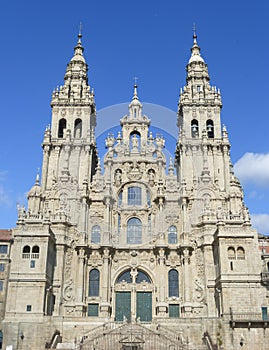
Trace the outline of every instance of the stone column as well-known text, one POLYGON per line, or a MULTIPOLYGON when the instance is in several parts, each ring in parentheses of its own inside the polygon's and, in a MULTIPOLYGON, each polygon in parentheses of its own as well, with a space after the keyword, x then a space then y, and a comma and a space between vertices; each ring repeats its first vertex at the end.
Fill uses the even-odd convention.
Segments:
POLYGON ((85 253, 83 248, 80 248, 79 252, 78 261, 77 279, 76 284, 76 301, 77 299, 76 306, 76 312, 77 316, 83 316, 84 306, 84 285, 85 277, 84 279, 85 265, 85 253))
POLYGON ((189 249, 187 248, 186 247, 183 251, 183 255, 184 273, 184 302, 189 302, 190 300, 190 283, 191 279, 190 270, 190 260, 189 249))
POLYGON ((110 311, 110 305, 109 298, 110 300, 110 295, 109 290, 110 292, 110 275, 109 268, 110 256, 110 252, 108 248, 104 248, 103 253, 103 260, 102 281, 102 291, 100 309, 100 316, 107 317, 109 317, 110 311))
POLYGON ((166 317, 167 315, 168 305, 165 301, 167 281, 168 279, 167 272, 165 266, 165 253, 164 248, 160 248, 159 250, 159 254, 158 259, 159 265, 157 271, 159 290, 159 299, 157 305, 157 313, 159 317, 166 317))
POLYGON ((56 246, 57 261, 57 265, 55 271, 53 285, 53 290, 55 297, 55 302, 53 316, 58 316, 62 315, 62 309, 61 309, 63 293, 63 285, 62 281, 64 274, 64 245, 60 244, 56 246))
POLYGON ((183 251, 183 264, 184 284, 184 301, 183 306, 184 312, 187 317, 191 316, 192 307, 190 297, 190 287, 192 279, 191 275, 190 262, 190 251, 188 247, 185 247, 183 251))

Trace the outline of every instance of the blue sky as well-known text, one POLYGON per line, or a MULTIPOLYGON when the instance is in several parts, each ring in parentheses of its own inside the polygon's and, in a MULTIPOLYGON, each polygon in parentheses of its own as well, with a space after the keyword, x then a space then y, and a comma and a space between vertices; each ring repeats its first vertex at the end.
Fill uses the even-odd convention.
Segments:
MULTIPOLYGON (((45 126, 50 123, 50 102, 52 90, 63 82, 66 65, 72 56, 79 25, 83 22, 83 43, 89 70, 89 83, 95 89, 97 110, 113 105, 128 102, 132 95, 133 76, 138 76, 140 101, 160 105, 173 111, 177 109, 179 89, 185 84, 185 67, 189 57, 192 44, 192 28, 195 21, 202 55, 208 65, 212 84, 220 88, 223 101, 222 122, 227 126, 232 147, 231 152, 232 160, 245 190, 245 199, 259 232, 269 233, 269 159, 268 94, 269 68, 268 63, 269 49, 268 42, 269 32, 268 23, 269 1, 189 1, 169 0, 165 1, 139 0, 135 1, 83 0, 76 2, 68 0, 46 1, 18 0, 1 3, 0 26, 1 39, 0 72, 1 125, 0 152, 0 228, 14 228, 17 216, 15 203, 26 203, 25 195, 34 182, 37 169, 41 167, 42 155, 41 145, 45 126)), ((99 118, 98 123, 110 128, 109 121, 99 118)))

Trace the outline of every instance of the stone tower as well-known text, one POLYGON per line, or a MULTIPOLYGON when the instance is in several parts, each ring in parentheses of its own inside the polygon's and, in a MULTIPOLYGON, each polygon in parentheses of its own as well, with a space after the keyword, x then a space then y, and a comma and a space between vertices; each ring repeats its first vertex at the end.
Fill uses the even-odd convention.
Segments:
POLYGON ((13 231, 14 243, 12 248, 9 284, 3 328, 4 344, 19 349, 43 350, 45 346, 62 348, 130 350, 147 349, 212 349, 214 345, 224 349, 236 349, 243 344, 258 350, 266 341, 267 324, 265 318, 267 308, 266 289, 260 284, 261 260, 258 248, 258 234, 251 226, 248 211, 243 201, 243 190, 233 172, 230 157, 230 145, 226 128, 221 126, 220 114, 222 105, 220 91, 211 86, 207 66, 201 55, 195 34, 187 69, 186 85, 180 94, 177 123, 180 130, 174 159, 167 160, 163 151, 165 140, 161 135, 153 135, 150 118, 143 114, 143 107, 138 97, 138 88, 136 83, 127 114, 119 117, 121 130, 117 135, 107 135, 103 171, 97 155, 94 132, 96 121, 94 95, 88 84, 87 65, 83 56, 80 34, 74 55, 67 67, 63 85, 52 93, 52 126, 46 129, 43 144, 42 180, 40 185, 38 175, 35 184, 28 194, 28 209, 20 208, 17 226, 13 231))

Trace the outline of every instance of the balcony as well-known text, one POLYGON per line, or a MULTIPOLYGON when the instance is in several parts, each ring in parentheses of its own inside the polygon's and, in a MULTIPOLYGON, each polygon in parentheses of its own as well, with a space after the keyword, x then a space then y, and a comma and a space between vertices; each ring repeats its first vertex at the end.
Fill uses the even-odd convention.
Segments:
POLYGON ((269 319, 267 313, 266 315, 262 315, 262 313, 244 313, 236 314, 230 313, 230 324, 231 328, 249 328, 247 329, 254 328, 269 328, 269 319))

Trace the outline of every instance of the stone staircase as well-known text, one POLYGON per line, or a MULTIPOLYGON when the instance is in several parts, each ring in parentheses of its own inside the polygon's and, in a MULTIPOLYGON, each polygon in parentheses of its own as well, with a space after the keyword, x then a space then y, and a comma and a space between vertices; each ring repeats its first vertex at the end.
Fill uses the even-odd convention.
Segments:
POLYGON ((80 340, 76 343, 58 343, 56 349, 63 350, 216 350, 209 335, 205 333, 204 338, 199 346, 191 344, 188 339, 184 339, 183 335, 183 331, 175 332, 167 327, 158 324, 124 323, 108 322, 91 330, 82 336, 80 340))

